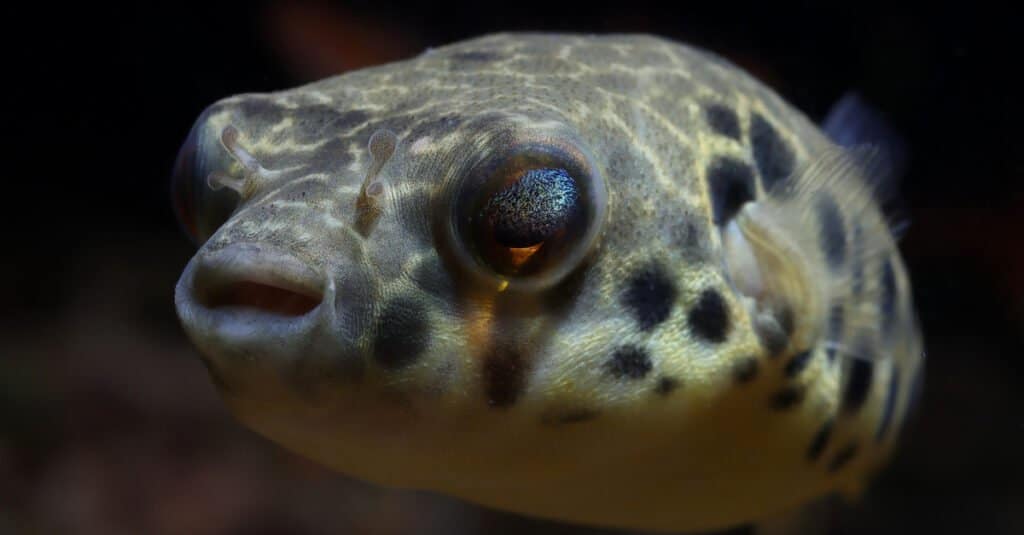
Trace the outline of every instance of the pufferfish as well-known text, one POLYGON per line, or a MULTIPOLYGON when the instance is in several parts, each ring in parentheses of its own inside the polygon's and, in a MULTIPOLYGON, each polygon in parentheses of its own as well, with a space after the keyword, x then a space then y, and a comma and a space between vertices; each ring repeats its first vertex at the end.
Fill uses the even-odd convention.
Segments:
MULTIPOLYGON (((174 290, 178 315, 227 405, 242 423, 279 444, 342 473, 382 485, 435 491, 498 509, 575 523, 666 532, 716 529, 754 522, 833 495, 856 496, 889 456, 922 378, 923 352, 907 274, 877 194, 885 168, 881 151, 853 143, 839 144, 764 85, 710 52, 643 35, 496 34, 434 49, 412 59, 352 72, 293 89, 225 98, 206 109, 195 123, 174 165, 176 214, 199 247, 174 290)), ((859 141, 855 120, 837 122, 839 131, 849 140, 859 141)))

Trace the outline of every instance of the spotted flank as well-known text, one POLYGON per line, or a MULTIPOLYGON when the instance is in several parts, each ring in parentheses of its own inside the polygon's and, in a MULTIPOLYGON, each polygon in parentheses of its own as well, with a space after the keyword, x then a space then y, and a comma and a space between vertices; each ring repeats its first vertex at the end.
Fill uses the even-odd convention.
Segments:
POLYGON ((886 460, 900 434, 922 373, 922 347, 905 268, 878 202, 878 177, 884 168, 876 148, 837 146, 814 124, 749 75, 714 54, 653 37, 498 34, 431 50, 411 60, 357 71, 282 92, 227 97, 202 112, 180 151, 173 173, 174 205, 183 227, 200 248, 175 288, 177 312, 226 402, 242 423, 273 440, 338 471, 379 484, 437 491, 491 507, 569 522, 654 531, 720 530, 757 521, 837 493, 855 497, 886 460))

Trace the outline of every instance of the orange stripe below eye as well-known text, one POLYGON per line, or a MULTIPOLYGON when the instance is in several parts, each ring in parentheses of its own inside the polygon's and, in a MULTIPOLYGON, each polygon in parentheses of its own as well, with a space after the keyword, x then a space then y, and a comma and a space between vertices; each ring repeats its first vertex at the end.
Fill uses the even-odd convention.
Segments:
POLYGON ((494 321, 494 300, 490 298, 478 299, 471 304, 472 311, 465 320, 463 324, 464 338, 474 357, 481 361, 489 353, 492 346, 492 333, 494 321))

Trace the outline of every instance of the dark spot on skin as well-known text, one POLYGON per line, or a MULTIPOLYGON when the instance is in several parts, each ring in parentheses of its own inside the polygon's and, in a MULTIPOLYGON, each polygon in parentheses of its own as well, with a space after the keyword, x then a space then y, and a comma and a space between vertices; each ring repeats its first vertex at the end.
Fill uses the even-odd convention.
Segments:
POLYGON ((837 303, 832 306, 829 314, 826 355, 830 364, 835 361, 837 350, 836 344, 840 342, 843 331, 844 317, 844 309, 842 305, 837 303))
POLYGON ((847 255, 847 243, 844 225, 841 213, 833 198, 825 193, 820 193, 817 198, 816 209, 821 227, 819 237, 820 247, 825 253, 828 264, 834 270, 841 268, 847 255))
POLYGON ((894 365, 890 377, 883 409, 878 429, 877 429, 875 438, 876 442, 881 442, 885 436, 885 434, 891 423, 898 398, 900 373, 898 368, 894 365))
POLYGON ((599 413, 595 410, 591 409, 580 408, 558 413, 551 413, 542 417, 542 422, 551 425, 562 425, 579 423, 591 420, 597 417, 599 413))
POLYGON ((759 364, 756 358, 752 357, 738 359, 734 364, 732 370, 732 374, 733 378, 737 383, 742 384, 748 383, 755 379, 759 370, 759 364))
POLYGON ((711 104, 704 107, 705 118, 709 126, 717 133, 731 138, 739 140, 741 135, 739 121, 737 115, 734 110, 726 106, 717 104, 711 104))
POLYGON ((626 289, 622 297, 623 304, 629 309, 643 331, 649 331, 667 319, 676 300, 676 288, 660 264, 652 263, 638 270, 627 283, 626 289))
POLYGON ((761 175, 763 187, 767 191, 772 191, 776 185, 781 183, 792 174, 795 161, 794 154, 769 121, 760 115, 755 113, 751 116, 750 135, 754 158, 761 175))
POLYGON ((649 356, 646 351, 635 346, 625 346, 616 350, 606 365, 607 371, 617 378, 639 379, 644 377, 652 370, 652 364, 649 356))
POLYGON ((830 418, 823 424, 814 436, 808 449, 806 455, 808 460, 812 462, 816 461, 822 454, 826 446, 831 435, 834 424, 834 419, 830 418))
POLYGON ((678 388, 680 383, 677 379, 665 376, 659 379, 655 389, 658 394, 663 396, 667 396, 678 388))
POLYGON ((778 411, 782 411, 790 409, 802 402, 805 396, 805 390, 802 386, 795 385, 788 386, 776 392, 770 399, 770 404, 771 408, 778 411))
POLYGON ((521 355, 517 350, 510 348, 500 348, 485 360, 483 367, 484 385, 488 405, 495 408, 505 408, 514 404, 521 394, 525 386, 526 363, 521 355))
POLYGON ((755 194, 754 177, 753 170, 744 162, 735 158, 719 157, 712 162, 706 172, 713 212, 713 220, 716 225, 723 225, 732 219, 744 204, 754 200, 755 194))
POLYGON ((843 410, 849 413, 858 411, 866 400, 873 376, 873 371, 874 367, 873 362, 867 360, 870 356, 862 355, 858 355, 850 361, 849 376, 846 382, 841 403, 843 410))
POLYGON ((810 362, 813 354, 811 350, 806 350, 795 355, 786 364, 784 368, 784 373, 788 378, 793 378, 800 374, 807 366, 810 362))
POLYGON ((377 362, 386 369, 396 370, 409 365, 419 358, 430 342, 430 331, 426 319, 426 311, 423 305, 411 298, 399 297, 387 303, 378 321, 378 329, 375 337, 373 353, 377 362))
POLYGON ((828 472, 833 473, 838 471, 851 461, 856 455, 858 448, 857 443, 850 443, 837 453, 828 466, 828 472))
POLYGON ((719 343, 725 340, 731 328, 731 323, 728 310, 723 297, 717 290, 709 288, 703 291, 696 304, 689 312, 687 318, 690 329, 697 336, 708 342, 719 343))
POLYGON ((888 337, 893 333, 895 321, 894 321, 896 305, 896 286, 895 273, 893 268, 891 259, 886 259, 882 266, 881 281, 881 290, 879 306, 882 332, 888 337))

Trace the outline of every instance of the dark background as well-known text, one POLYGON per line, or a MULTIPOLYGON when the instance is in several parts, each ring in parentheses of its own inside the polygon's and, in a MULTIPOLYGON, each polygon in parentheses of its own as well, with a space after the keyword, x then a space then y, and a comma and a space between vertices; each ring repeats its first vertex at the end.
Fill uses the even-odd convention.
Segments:
POLYGON ((585 530, 483 510, 433 495, 382 490, 323 471, 243 429, 227 416, 173 316, 172 288, 192 249, 175 224, 169 203, 168 174, 177 149, 200 110, 215 100, 235 93, 281 89, 343 71, 414 55, 425 48, 500 29, 654 33, 715 50, 752 72, 817 121, 846 89, 858 88, 906 138, 912 159, 901 190, 910 227, 901 244, 911 272, 928 351, 926 390, 918 421, 908 430, 898 455, 859 508, 840 512, 833 533, 1024 533, 1024 245, 1024 156, 1021 142, 1019 17, 967 2, 902 8, 853 2, 825 8, 810 2, 681 2, 669 11, 637 1, 566 6, 520 2, 307 2, 173 3, 163 7, 47 6, 6 18, 6 58, 8 163, 4 170, 5 259, 0 271, 0 533, 194 533, 198 534, 443 533, 577 533, 585 530))

